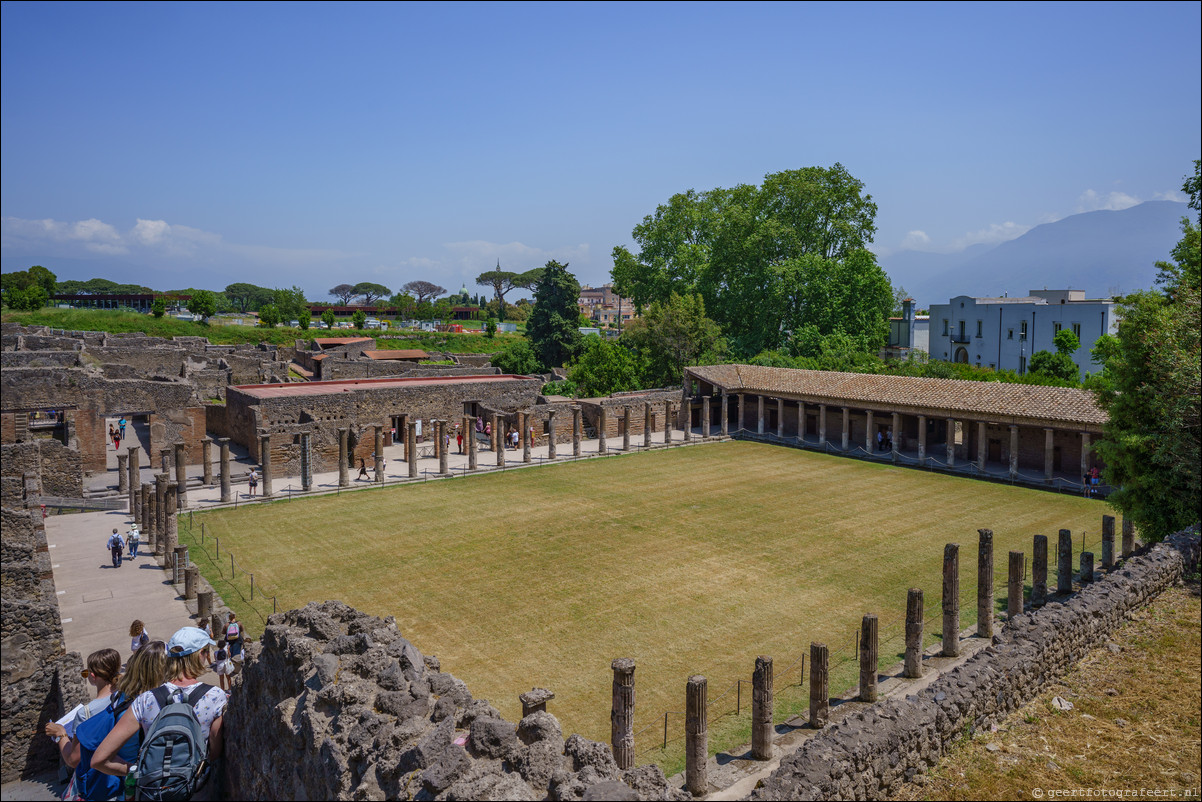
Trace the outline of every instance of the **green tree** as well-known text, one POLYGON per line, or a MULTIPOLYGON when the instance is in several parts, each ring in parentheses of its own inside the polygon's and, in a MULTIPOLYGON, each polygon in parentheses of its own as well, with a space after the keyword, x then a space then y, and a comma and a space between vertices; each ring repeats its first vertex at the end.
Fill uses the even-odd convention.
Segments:
POLYGON ((485 334, 489 339, 494 339, 498 329, 497 321, 494 318, 490 317, 486 320, 484 328, 485 334))
POLYGON ((328 294, 335 297, 341 306, 347 306, 355 296, 359 294, 356 290, 355 286, 347 283, 342 283, 331 288, 328 292, 328 294))
POLYGON ((273 328, 280 323, 281 319, 280 309, 274 304, 264 304, 258 311, 259 321, 259 325, 265 328, 273 328))
POLYGON ((367 316, 365 312, 357 309, 352 314, 353 328, 361 330, 365 325, 367 316))
MULTIPOLYGON (((1144 540, 1157 540, 1196 521, 1202 496, 1202 413, 1199 389, 1202 384, 1202 298, 1198 226, 1186 218, 1182 219, 1183 237, 1173 251, 1174 263, 1160 263, 1162 292, 1146 291, 1126 296, 1120 303, 1121 321, 1116 341, 1099 340, 1093 354, 1105 358, 1103 379, 1095 390, 1099 404, 1108 414, 1104 438, 1095 446, 1105 463, 1105 480, 1118 488, 1109 498, 1110 503, 1135 522, 1144 540)), ((1195 161, 1195 175, 1186 177, 1183 189, 1190 194, 1190 208, 1199 209, 1199 161, 1195 161)))
POLYGON ((265 304, 273 302, 274 293, 271 289, 247 283, 234 283, 225 287, 223 293, 230 302, 234 309, 241 312, 252 312, 257 311, 265 304))
POLYGON ((638 319, 629 321, 621 338, 639 360, 643 370, 642 383, 644 387, 664 387, 681 383, 685 366, 722 362, 726 353, 726 345, 719 326, 706 316, 705 302, 698 293, 685 296, 671 294, 666 302, 653 302, 638 319))
POLYGON ((448 298, 441 298, 433 306, 432 312, 433 318, 445 322, 451 317, 452 304, 448 298))
POLYGON ((608 395, 612 393, 640 389, 640 370, 635 356, 623 345, 616 341, 608 341, 597 335, 591 335, 583 338, 583 345, 579 356, 568 369, 568 377, 580 394, 588 396, 608 395))
POLYGON ((1028 365, 1030 373, 1046 376, 1069 382, 1076 383, 1080 377, 1080 372, 1078 367, 1071 357, 1061 352, 1052 353, 1046 350, 1041 350, 1032 355, 1028 365))
POLYGON ((376 301, 389 295, 390 291, 389 288, 377 283, 367 282, 361 282, 353 286, 353 291, 355 295, 363 296, 364 301, 364 305, 370 306, 374 305, 376 301))
POLYGON ((397 309, 398 316, 403 319, 412 319, 415 315, 415 310, 417 303, 415 298, 407 293, 397 293, 392 296, 390 300, 390 304, 397 309))
POLYGON ((582 339, 577 326, 579 284, 573 275, 567 271, 567 265, 553 260, 546 263, 540 280, 535 289, 535 301, 525 330, 536 357, 548 368, 561 366, 572 360, 579 351, 582 339))
POLYGON ((6 291, 4 295, 5 301, 11 309, 18 311, 35 311, 46 305, 49 299, 45 289, 37 284, 31 284, 23 288, 12 288, 6 291))
POLYGON ((167 307, 166 299, 162 296, 156 296, 152 303, 151 307, 152 315, 156 318, 161 318, 165 315, 167 307))
POLYGON ((1055 333, 1053 339, 1053 343, 1058 353, 1071 357, 1080 347, 1080 340, 1070 329, 1062 329, 1055 333))
POLYGON ((336 316, 333 310, 329 308, 326 309, 321 312, 321 320, 327 327, 332 329, 336 322, 336 316))
POLYGON ((542 373, 544 368, 527 340, 523 339, 511 343, 491 358, 492 366, 500 369, 504 374, 519 375, 526 375, 542 373))
POLYGON ((494 294, 494 300, 498 303, 499 320, 505 320, 506 311, 504 297, 508 292, 516 288, 532 289, 541 277, 542 267, 522 273, 501 270, 498 260, 496 268, 479 274, 476 278, 476 285, 492 287, 494 294))
POLYGON ((447 293, 446 289, 434 283, 422 280, 417 280, 408 282, 400 288, 400 292, 411 294, 416 299, 416 303, 420 304, 424 301, 431 300, 447 293))
POLYGON ((217 310, 217 301, 214 293, 207 290, 197 290, 192 293, 187 305, 188 311, 200 317, 204 320, 215 314, 217 310))
POLYGON ((37 309, 46 304, 57 289, 56 275, 44 267, 37 264, 27 270, 7 273, 0 276, 0 285, 5 297, 5 302, 13 308, 18 308, 15 304, 19 304, 28 309, 37 309), (35 288, 41 292, 27 292, 32 288, 35 288), (19 295, 9 296, 15 291, 21 291, 19 295))
POLYGON ((312 324, 312 316, 307 312, 302 314, 298 321, 300 330, 308 330, 312 324))

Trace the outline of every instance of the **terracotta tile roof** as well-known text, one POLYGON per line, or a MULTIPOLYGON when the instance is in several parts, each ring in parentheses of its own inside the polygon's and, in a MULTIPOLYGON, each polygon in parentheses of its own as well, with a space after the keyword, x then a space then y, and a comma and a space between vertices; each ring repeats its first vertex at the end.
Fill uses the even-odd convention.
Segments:
POLYGON ((412 349, 407 350, 401 349, 394 350, 366 350, 362 352, 364 356, 374 360, 413 360, 428 359, 429 355, 424 350, 412 349))
POLYGON ((844 402, 898 406, 966 414, 981 418, 1015 417, 1094 426, 1104 423, 1108 417, 1096 404, 1091 392, 1079 389, 989 382, 775 368, 744 365, 717 365, 686 368, 693 376, 728 390, 811 398, 821 398, 844 402))
POLYGON ((346 337, 344 338, 314 338, 313 342, 320 348, 343 345, 373 340, 369 337, 346 337))

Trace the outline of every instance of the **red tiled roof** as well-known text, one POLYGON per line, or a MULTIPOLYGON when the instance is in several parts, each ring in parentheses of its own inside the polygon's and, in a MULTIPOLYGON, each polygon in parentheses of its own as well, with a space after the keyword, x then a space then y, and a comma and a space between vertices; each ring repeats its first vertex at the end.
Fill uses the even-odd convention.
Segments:
POLYGON ((732 392, 740 391, 857 403, 933 409, 982 417, 1016 417, 1093 426, 1105 423, 1109 417, 1096 404, 1092 393, 1080 389, 992 382, 805 370, 742 365, 717 365, 686 368, 691 375, 732 392))
POLYGON ((428 359, 429 355, 425 351, 417 349, 398 349, 394 350, 366 350, 362 352, 364 356, 374 360, 413 360, 428 359))

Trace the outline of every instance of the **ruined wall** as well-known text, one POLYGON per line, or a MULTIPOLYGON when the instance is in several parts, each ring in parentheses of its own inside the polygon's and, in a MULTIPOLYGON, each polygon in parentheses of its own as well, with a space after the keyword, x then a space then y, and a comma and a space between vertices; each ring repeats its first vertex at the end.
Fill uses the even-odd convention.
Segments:
POLYGON ((662 432, 664 428, 665 401, 673 401, 676 408, 674 414, 673 427, 679 427, 681 399, 680 390, 655 390, 636 393, 618 394, 602 399, 591 399, 578 401, 582 408, 583 423, 596 433, 600 417, 600 408, 604 407, 606 411, 606 437, 622 437, 624 424, 624 406, 630 405, 630 431, 632 436, 643 436, 645 426, 645 405, 651 402, 653 414, 653 432, 662 432))
POLYGON ((500 369, 465 366, 440 366, 432 365, 422 366, 410 361, 390 360, 347 360, 331 356, 315 363, 318 367, 316 372, 320 381, 357 379, 362 378, 440 376, 501 374, 500 369))
POLYGON ((1196 526, 1190 532, 1176 534, 1126 562, 1121 568, 1062 602, 1051 602, 1041 609, 1015 617, 995 636, 992 644, 918 693, 902 699, 889 699, 829 727, 787 758, 750 798, 770 800, 815 799, 876 799, 893 792, 904 782, 934 764, 965 728, 986 728, 1023 706, 1109 635, 1134 610, 1197 567, 1201 544, 1196 526))
POLYGON ((4 535, 0 543, 0 603, 4 629, 0 645, 0 716, 5 724, 0 731, 0 783, 35 775, 57 768, 60 759, 54 743, 40 734, 45 723, 87 697, 80 673, 83 666, 78 653, 66 653, 44 527, 40 512, 0 508, 0 522, 4 535))
MULTIPOLYGON (((0 446, 0 472, 3 476, 21 478, 27 473, 37 474, 38 478, 42 495, 72 498, 83 497, 81 457, 79 452, 49 438, 38 438, 27 442, 0 446)), ((7 494, 3 503, 7 506, 14 506, 7 494)), ((16 506, 23 506, 23 500, 16 506)))
POLYGON ((4 368, 21 367, 77 367, 81 365, 80 352, 75 350, 56 350, 52 351, 6 351, 0 352, 0 367, 4 368))
POLYGON ((605 798, 615 798, 614 793, 636 794, 639 799, 687 799, 682 791, 670 787, 657 767, 647 766, 624 772, 618 769, 608 746, 573 735, 564 741, 558 721, 546 711, 532 714, 516 725, 507 721, 486 701, 474 699, 464 682, 442 671, 436 658, 424 656, 398 632, 394 620, 371 617, 339 602, 326 602, 271 616, 260 642, 248 644, 242 687, 232 696, 225 716, 226 796, 232 799, 582 799, 588 787, 614 781, 626 787, 608 786, 605 798))

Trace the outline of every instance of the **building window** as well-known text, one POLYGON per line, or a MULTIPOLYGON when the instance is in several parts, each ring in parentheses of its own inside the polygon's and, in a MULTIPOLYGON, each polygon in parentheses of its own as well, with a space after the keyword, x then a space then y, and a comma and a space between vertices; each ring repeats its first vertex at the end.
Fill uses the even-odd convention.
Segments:
POLYGON ((1013 340, 1014 336, 1014 332, 1012 328, 1008 330, 1007 339, 1009 340, 1013 340))
POLYGON ((1020 321, 1020 340, 1027 340, 1027 321, 1023 320, 1025 321, 1020 321))
POLYGON ((983 321, 977 320, 977 325, 976 338, 982 338, 983 321))
POLYGON ((1080 341, 1081 333, 1081 323, 1073 323, 1072 328, 1074 334, 1080 341))
POLYGON ((949 322, 947 319, 943 319, 943 327, 942 336, 948 336, 948 326, 949 322))
POLYGON ((1062 328, 1062 324, 1059 322, 1054 322, 1053 326, 1053 330, 1054 334, 1059 332, 1062 328))

